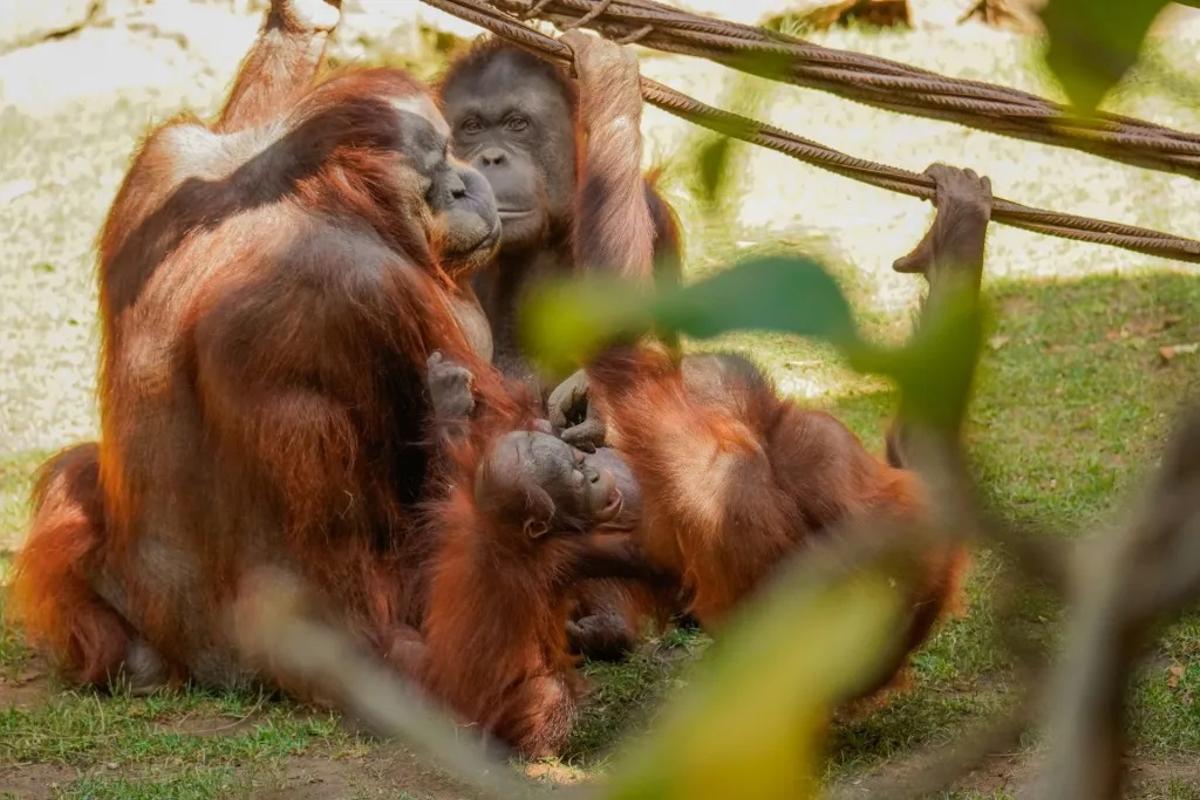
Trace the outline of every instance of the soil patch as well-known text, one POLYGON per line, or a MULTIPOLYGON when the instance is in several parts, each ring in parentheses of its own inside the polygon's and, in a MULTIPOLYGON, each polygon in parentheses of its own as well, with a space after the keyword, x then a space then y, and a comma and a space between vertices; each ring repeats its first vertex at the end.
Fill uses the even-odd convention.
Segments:
POLYGON ((313 755, 287 758, 273 771, 271 788, 254 792, 254 796, 263 800, 332 800, 336 798, 394 798, 398 796, 410 796, 424 800, 472 800, 479 795, 400 747, 383 747, 363 756, 342 757, 313 755))

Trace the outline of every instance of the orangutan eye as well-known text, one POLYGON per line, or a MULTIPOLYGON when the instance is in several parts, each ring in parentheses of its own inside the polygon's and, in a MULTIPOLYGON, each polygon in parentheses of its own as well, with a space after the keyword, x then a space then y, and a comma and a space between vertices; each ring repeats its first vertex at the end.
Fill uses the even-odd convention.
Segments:
POLYGON ((518 132, 523 131, 528 127, 529 123, 528 119, 520 115, 513 115, 506 120, 505 125, 509 131, 518 132))
POLYGON ((471 117, 462 122, 459 129, 465 133, 473 135, 482 132, 483 127, 477 118, 471 117))

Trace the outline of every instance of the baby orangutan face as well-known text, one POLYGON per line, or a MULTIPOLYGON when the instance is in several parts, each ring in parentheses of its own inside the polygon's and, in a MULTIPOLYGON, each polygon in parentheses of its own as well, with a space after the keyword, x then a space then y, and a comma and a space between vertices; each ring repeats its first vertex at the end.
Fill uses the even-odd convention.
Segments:
POLYGON ((623 498, 616 479, 603 460, 577 450, 554 436, 536 431, 513 431, 497 440, 477 473, 476 494, 480 507, 498 515, 505 521, 519 523, 525 533, 534 538, 549 533, 586 532, 612 520, 622 512, 623 498))

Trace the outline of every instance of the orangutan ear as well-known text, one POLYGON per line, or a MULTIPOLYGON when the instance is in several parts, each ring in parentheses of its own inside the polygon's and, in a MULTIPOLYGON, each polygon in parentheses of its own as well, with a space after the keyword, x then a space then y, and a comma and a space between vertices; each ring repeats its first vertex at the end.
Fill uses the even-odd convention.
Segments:
POLYGON ((556 509, 554 501, 546 491, 540 487, 534 486, 526 490, 526 515, 523 529, 530 538, 537 539, 549 531, 554 518, 556 509))

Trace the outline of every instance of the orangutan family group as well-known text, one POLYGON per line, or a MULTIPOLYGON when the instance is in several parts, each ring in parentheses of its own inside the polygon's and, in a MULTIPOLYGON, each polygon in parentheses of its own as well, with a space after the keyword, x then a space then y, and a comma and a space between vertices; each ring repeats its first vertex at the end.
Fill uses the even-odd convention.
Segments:
MULTIPOLYGON (((609 270, 632 281, 680 280, 682 249, 676 215, 643 173, 638 62, 628 49, 576 31, 566 34, 576 75, 500 40, 481 42, 456 61, 432 90, 397 69, 350 69, 317 75, 339 8, 322 0, 276 0, 216 122, 181 117, 151 132, 135 155, 99 238, 101 436, 51 458, 37 478, 31 533, 17 560, 10 602, 24 632, 73 682, 104 685, 118 678, 141 690, 186 679, 213 688, 263 682, 308 700, 306 689, 247 654, 240 620, 262 570, 285 570, 301 579, 331 619, 452 713, 529 757, 559 753, 570 733, 581 694, 580 658, 619 658, 650 628, 687 616, 711 633, 789 557, 865 517, 919 522, 929 503, 893 429, 887 460, 876 458, 839 420, 781 397, 750 360, 731 354, 688 354, 653 340, 612 345, 560 387, 544 386, 522 352, 517 333, 522 296, 542 276, 609 270)), ((935 165, 938 215, 928 237, 896 267, 926 275, 933 293, 950 272, 978 283, 991 204, 989 183, 969 172, 935 165)), ((955 603, 966 553, 946 545, 922 556, 903 647, 911 652, 955 603)), ((905 667, 902 651, 880 684, 905 667)))

